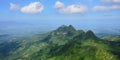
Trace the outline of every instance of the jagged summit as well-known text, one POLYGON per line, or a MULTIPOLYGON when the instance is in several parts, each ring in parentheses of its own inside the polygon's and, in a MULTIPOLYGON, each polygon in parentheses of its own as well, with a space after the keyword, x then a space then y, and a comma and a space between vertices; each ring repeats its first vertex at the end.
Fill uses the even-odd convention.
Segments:
POLYGON ((66 26, 68 25, 64 25, 60 26, 57 30, 58 31, 64 31, 62 32, 67 31, 76 31, 76 30, 72 25, 66 26))
POLYGON ((95 34, 90 30, 88 30, 85 35, 86 38, 95 38, 93 39, 97 38, 95 34))
POLYGON ((70 30, 76 31, 76 29, 71 25, 68 26, 70 30))
POLYGON ((82 30, 76 30, 72 25, 66 26, 67 25, 62 25, 57 29, 48 33, 40 35, 36 35, 29 38, 22 38, 18 40, 16 40, 6 43, 0 44, 0 60, 120 60, 120 59, 117 58, 117 56, 119 57, 120 55, 119 42, 114 41, 116 42, 111 41, 111 42, 106 40, 106 41, 96 37, 94 33, 90 30, 86 32, 85 32, 82 30))
POLYGON ((89 30, 86 32, 85 32, 82 30, 76 30, 72 25, 66 26, 68 25, 63 25, 61 26, 53 32, 54 34, 52 35, 56 35, 57 37, 57 35, 70 36, 78 36, 76 37, 80 38, 78 37, 88 39, 90 38, 95 39, 98 37, 90 30, 89 30))
POLYGON ((67 36, 71 36, 75 34, 76 30, 72 25, 66 26, 68 25, 63 25, 59 27, 54 31, 53 32, 54 35, 60 35, 67 36))

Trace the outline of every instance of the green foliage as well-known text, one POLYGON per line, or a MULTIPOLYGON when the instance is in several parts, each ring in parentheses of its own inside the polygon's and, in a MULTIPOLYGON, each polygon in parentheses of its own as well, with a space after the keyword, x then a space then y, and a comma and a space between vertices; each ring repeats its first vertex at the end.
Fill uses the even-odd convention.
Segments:
POLYGON ((16 40, 8 41, 10 42, 0 44, 0 59, 5 60, 120 60, 120 43, 118 39, 117 41, 111 40, 103 40, 95 36, 95 34, 91 31, 84 32, 83 30, 76 30, 72 25, 66 26, 64 25, 51 32, 44 34, 37 35, 26 38, 22 37, 16 40))
POLYGON ((107 40, 112 41, 120 41, 120 36, 104 36, 106 37, 103 37, 101 38, 107 40))

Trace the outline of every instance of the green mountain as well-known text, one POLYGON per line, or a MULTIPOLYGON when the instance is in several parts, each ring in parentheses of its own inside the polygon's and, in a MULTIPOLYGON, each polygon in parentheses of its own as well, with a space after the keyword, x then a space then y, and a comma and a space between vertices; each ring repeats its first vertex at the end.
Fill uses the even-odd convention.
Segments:
POLYGON ((114 41, 120 41, 120 36, 106 36, 102 37, 102 39, 114 41))
POLYGON ((120 41, 114 41, 103 39, 98 38, 94 33, 90 30, 86 32, 85 32, 82 30, 76 30, 72 25, 66 26, 67 25, 63 25, 61 26, 55 30, 47 33, 45 34, 39 34, 31 37, 25 38, 20 38, 16 40, 10 40, 9 42, 5 42, 0 44, 0 60, 120 60, 120 41))

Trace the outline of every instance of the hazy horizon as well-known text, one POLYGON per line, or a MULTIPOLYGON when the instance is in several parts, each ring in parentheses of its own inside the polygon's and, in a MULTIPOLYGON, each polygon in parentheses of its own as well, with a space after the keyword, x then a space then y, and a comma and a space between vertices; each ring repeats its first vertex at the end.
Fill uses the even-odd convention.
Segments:
POLYGON ((120 23, 119 25, 120 19, 120 3, 119 1, 105 0, 106 1, 102 0, 31 0, 27 1, 17 0, 4 0, 0 1, 0 34, 13 33, 18 33, 15 35, 23 34, 24 36, 25 32, 27 35, 32 34, 36 34, 40 32, 42 33, 43 32, 49 31, 55 29, 60 26, 63 25, 72 25, 77 29, 82 29, 86 31, 87 30, 93 30, 96 34, 100 34, 104 33, 110 35, 119 35, 120 33, 120 23))
POLYGON ((89 30, 93 30, 93 32, 97 33, 95 34, 105 33, 109 35, 111 34, 112 35, 119 35, 120 33, 119 29, 120 30, 119 26, 120 27, 119 21, 115 20, 117 21, 109 21, 109 22, 108 24, 108 20, 101 21, 101 20, 98 22, 94 20, 75 20, 77 21, 70 20, 63 22, 63 20, 55 21, 53 22, 55 23, 52 23, 53 19, 52 21, 48 20, 47 21, 47 22, 44 20, 40 21, 4 21, 0 22, 0 29, 1 27, 0 31, 1 31, 0 33, 3 34, 12 33, 21 34, 21 35, 26 33, 26 35, 31 33, 32 35, 32 33, 35 34, 41 34, 37 32, 48 32, 57 28, 62 25, 72 25, 77 29, 81 29, 86 31, 89 30))

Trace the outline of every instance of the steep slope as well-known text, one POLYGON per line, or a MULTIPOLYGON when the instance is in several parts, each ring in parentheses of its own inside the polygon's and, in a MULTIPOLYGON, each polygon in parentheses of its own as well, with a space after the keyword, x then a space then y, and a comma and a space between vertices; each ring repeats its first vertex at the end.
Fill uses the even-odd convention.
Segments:
POLYGON ((109 49, 109 46, 103 43, 102 44, 102 40, 101 42, 100 39, 96 37, 92 31, 89 31, 83 34, 79 33, 81 34, 78 36, 82 38, 77 39, 78 35, 76 38, 77 40, 72 39, 70 42, 64 45, 59 47, 60 48, 56 47, 58 48, 53 48, 51 49, 49 54, 50 54, 48 58, 48 60, 118 60, 115 55, 114 55, 110 52, 109 51, 110 47, 109 49))
POLYGON ((101 43, 97 43, 93 40, 89 40, 85 41, 80 43, 82 44, 77 43, 79 44, 76 43, 69 46, 70 45, 66 45, 61 48, 62 49, 56 52, 55 51, 53 56, 52 54, 52 57, 49 59, 52 60, 118 60, 115 55, 114 55, 107 50, 109 50, 108 46, 104 45, 106 44, 101 43))
POLYGON ((95 34, 90 30, 86 32, 85 32, 82 30, 76 30, 72 25, 66 26, 67 25, 62 25, 57 29, 51 32, 44 34, 40 35, 36 35, 29 38, 21 38, 16 41, 17 40, 13 41, 7 42, 9 44, 4 43, 0 45, 0 59, 5 60, 119 60, 119 58, 118 58, 120 55, 119 56, 120 51, 118 43, 119 45, 120 43, 118 42, 113 42, 105 40, 103 40, 95 36, 95 34), (9 48, 7 51, 3 51, 9 48), (13 43, 14 41, 14 45, 13 43), (117 45, 115 44, 117 43, 117 45))
POLYGON ((101 38, 102 38, 104 41, 108 41, 106 43, 108 43, 109 47, 110 47, 110 51, 111 51, 111 53, 113 53, 114 55, 117 55, 120 60, 120 36, 106 36, 101 38), (109 43, 108 43, 109 42, 109 43))
MULTIPOLYGON (((60 45, 53 45, 50 43, 51 46, 49 46, 46 48, 36 53, 36 55, 34 54, 30 57, 33 57, 29 59, 44 60, 118 60, 117 56, 116 56, 110 52, 110 48, 107 44, 103 43, 103 41, 95 36, 95 34, 91 31, 90 30, 85 33, 84 31, 80 30, 76 31, 75 31, 73 35, 70 37, 68 38, 71 38, 67 40, 68 42, 64 44, 60 45)), ((62 36, 61 38, 55 40, 63 39, 62 38, 62 37, 67 38, 69 35, 67 36, 66 34, 66 37, 64 37, 64 35, 60 34, 60 32, 65 33, 62 31, 66 31, 67 30, 62 30, 60 27, 61 31, 60 29, 59 34, 57 30, 58 35, 54 35, 57 36, 62 36)), ((62 41, 65 40, 64 38, 62 41)), ((54 33, 56 33, 55 31, 54 33)))

